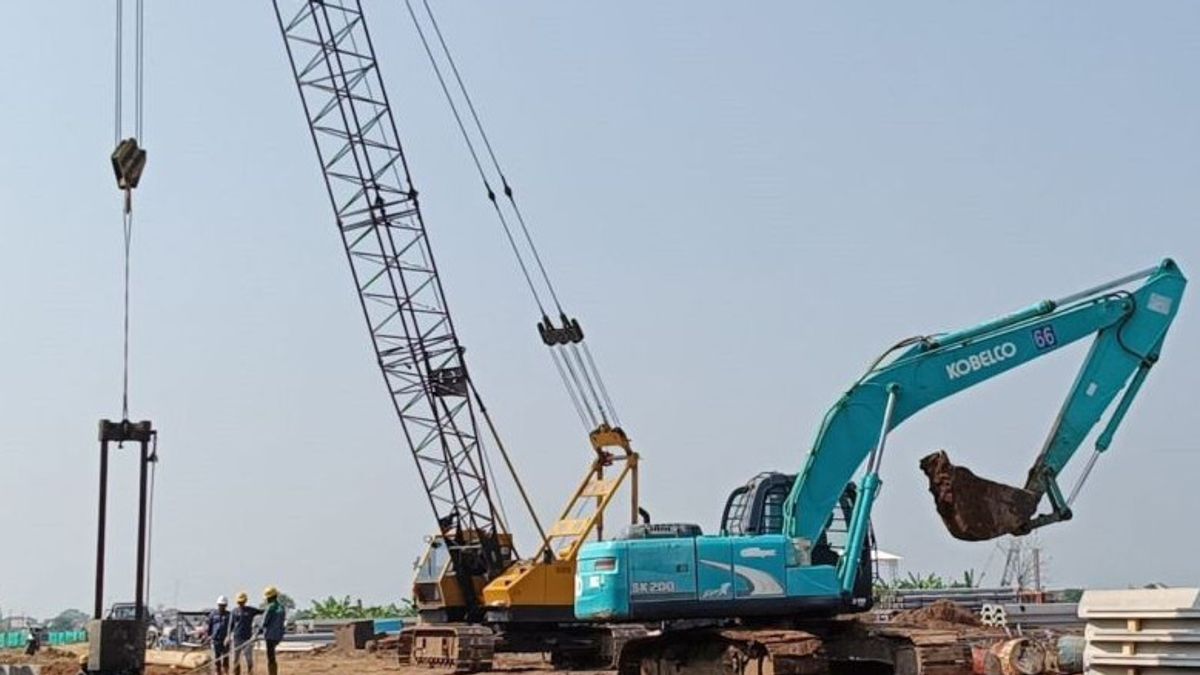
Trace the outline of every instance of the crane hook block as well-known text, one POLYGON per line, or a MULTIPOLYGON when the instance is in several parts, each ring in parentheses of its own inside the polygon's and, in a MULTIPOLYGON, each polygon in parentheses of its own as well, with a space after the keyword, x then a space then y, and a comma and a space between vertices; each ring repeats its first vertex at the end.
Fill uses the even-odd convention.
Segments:
POLYGON ((147 154, 145 150, 139 147, 136 138, 130 138, 120 141, 110 157, 119 190, 130 190, 137 187, 146 163, 147 154))

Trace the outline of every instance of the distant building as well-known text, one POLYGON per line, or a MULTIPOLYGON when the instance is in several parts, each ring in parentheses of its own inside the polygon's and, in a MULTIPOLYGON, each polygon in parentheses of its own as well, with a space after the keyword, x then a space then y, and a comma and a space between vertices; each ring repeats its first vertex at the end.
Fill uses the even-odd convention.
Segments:
POLYGON ((877 571, 878 578, 882 581, 888 584, 894 584, 899 576, 899 570, 903 557, 895 554, 878 549, 872 552, 872 560, 877 571))
MULTIPOLYGON (((875 548, 872 552, 872 563, 876 573, 876 580, 890 585, 895 583, 900 573, 899 567, 904 557, 875 548)), ((840 555, 844 552, 844 549, 835 546, 834 551, 840 555)))
POLYGON ((37 627, 39 624, 38 620, 31 617, 23 616, 10 616, 0 619, 0 632, 7 632, 25 630, 37 627))

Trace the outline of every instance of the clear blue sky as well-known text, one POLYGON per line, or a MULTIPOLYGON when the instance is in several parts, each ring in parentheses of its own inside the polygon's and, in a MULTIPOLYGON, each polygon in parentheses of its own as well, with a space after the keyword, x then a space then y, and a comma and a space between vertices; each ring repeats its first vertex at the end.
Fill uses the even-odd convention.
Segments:
MULTIPOLYGON (((644 462, 644 501, 657 519, 715 524, 726 492, 758 470, 798 470, 822 413, 880 350, 902 336, 961 327, 1045 297, 1058 296, 1173 256, 1193 275, 1200 265, 1200 92, 1200 7, 1194 3, 1031 2, 902 4, 728 3, 679 1, 652 3, 437 3, 443 21, 569 304, 584 321, 644 462)), ((349 594, 383 602, 405 595, 430 517, 375 366, 268 2, 148 3, 146 134, 150 163, 136 204, 132 411, 157 422, 162 438, 154 548, 153 601, 191 606, 272 582, 302 601, 320 594, 349 594)), ((112 132, 111 2, 23 3, 9 10, 0 109, 6 131, 0 174, 5 239, 0 249, 0 421, 0 487, 5 545, 0 560, 0 608, 42 614, 91 605, 97 418, 120 413, 120 203, 108 166, 112 132)), ((586 442, 532 328, 535 318, 399 3, 368 0, 367 7, 449 296, 475 374, 543 514, 555 511, 587 462, 586 442)), ((1052 584, 1195 583, 1198 452, 1194 429, 1200 315, 1189 298, 1139 401, 1078 504, 1075 522, 1044 531, 1052 584)), ((1083 352, 1076 348, 927 411, 893 435, 875 524, 880 543, 913 570, 949 573, 983 566, 993 547, 952 541, 938 522, 915 462, 940 447, 985 475, 1018 481, 1040 447, 1083 352)), ((127 455, 116 464, 111 600, 128 596, 134 465, 127 455)))

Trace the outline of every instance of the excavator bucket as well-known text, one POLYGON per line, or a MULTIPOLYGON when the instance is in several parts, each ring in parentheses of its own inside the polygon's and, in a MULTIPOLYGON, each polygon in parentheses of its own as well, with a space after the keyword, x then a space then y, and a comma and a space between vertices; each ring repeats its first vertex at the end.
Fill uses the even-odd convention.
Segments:
POLYGON ((982 541, 1008 534, 1023 534, 1029 531, 1029 524, 1037 508, 1040 496, 1033 492, 981 478, 966 468, 954 465, 944 451, 937 451, 921 459, 920 468, 927 476, 937 511, 952 536, 964 541, 982 541))

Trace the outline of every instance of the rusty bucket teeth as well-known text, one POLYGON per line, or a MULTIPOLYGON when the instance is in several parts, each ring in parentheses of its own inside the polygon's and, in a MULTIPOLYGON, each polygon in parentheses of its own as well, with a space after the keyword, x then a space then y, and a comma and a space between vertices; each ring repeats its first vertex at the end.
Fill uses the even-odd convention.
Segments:
POLYGON ((1029 523, 1037 508, 1040 496, 1030 491, 981 478, 966 468, 953 465, 944 451, 937 451, 921 459, 920 468, 926 474, 937 511, 951 535, 958 539, 968 541, 982 541, 1009 534, 1023 534, 1029 532, 1029 523))

